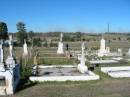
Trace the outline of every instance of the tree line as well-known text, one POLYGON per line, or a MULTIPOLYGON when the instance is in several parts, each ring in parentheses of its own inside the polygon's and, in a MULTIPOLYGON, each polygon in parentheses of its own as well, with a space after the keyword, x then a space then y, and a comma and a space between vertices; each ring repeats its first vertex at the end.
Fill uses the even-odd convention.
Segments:
MULTIPOLYGON (((29 45, 38 46, 43 46, 47 47, 48 45, 53 46, 57 46, 56 42, 58 42, 60 38, 60 33, 62 32, 47 32, 43 33, 41 32, 27 31, 26 24, 23 22, 18 22, 16 25, 17 31, 16 33, 12 33, 15 38, 17 41, 16 45, 18 46, 22 46, 24 42, 25 38, 26 40, 27 41, 29 45)), ((68 42, 83 41, 88 41, 93 40, 88 38, 82 37, 86 35, 94 37, 97 36, 102 36, 102 34, 100 33, 91 33, 75 32, 76 33, 72 32, 64 32, 64 34, 63 41, 68 42)), ((4 22, 0 22, 0 39, 6 40, 7 38, 8 40, 8 28, 6 23, 4 22)), ((114 33, 110 32, 111 33, 104 33, 107 34, 116 34, 118 33, 114 33)), ((96 39, 92 39, 94 40, 92 41, 96 41, 96 39)), ((118 39, 121 40, 120 36, 118 39)), ((127 33, 122 33, 125 34, 129 34, 127 33)), ((129 38, 126 40, 130 40, 129 38)))

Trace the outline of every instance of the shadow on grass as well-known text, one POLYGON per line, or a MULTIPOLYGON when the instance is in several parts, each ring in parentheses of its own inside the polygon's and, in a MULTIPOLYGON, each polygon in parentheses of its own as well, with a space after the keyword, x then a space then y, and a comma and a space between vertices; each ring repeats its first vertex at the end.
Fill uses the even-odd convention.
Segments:
POLYGON ((17 87, 15 92, 17 93, 21 91, 22 90, 35 86, 37 83, 38 82, 31 82, 29 79, 29 77, 22 79, 20 79, 20 81, 17 87))

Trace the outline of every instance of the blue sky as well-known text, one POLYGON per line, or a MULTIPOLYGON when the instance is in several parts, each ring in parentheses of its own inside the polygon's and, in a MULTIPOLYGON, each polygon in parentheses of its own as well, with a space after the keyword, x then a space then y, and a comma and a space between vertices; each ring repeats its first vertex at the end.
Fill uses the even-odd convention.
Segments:
POLYGON ((16 23, 20 21, 24 22, 26 25, 28 31, 30 30, 43 32, 50 31, 74 31, 95 32, 103 32, 107 31, 107 23, 111 24, 110 25, 110 31, 130 31, 130 0, 1 0, 0 5, 0 21, 3 21, 7 23, 9 32, 16 32, 16 23))

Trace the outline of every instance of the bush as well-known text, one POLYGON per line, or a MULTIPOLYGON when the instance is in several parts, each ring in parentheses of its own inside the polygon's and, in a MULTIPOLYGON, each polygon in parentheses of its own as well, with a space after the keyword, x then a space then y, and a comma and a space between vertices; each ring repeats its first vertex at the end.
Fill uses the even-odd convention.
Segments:
MULTIPOLYGON (((21 79, 25 79, 29 77, 29 75, 30 77, 32 73, 32 69, 31 66, 27 66, 26 64, 26 67, 24 63, 27 58, 23 58, 25 59, 21 58, 20 67, 20 75, 21 79)), ((28 62, 27 61, 27 63, 28 63, 28 62)))

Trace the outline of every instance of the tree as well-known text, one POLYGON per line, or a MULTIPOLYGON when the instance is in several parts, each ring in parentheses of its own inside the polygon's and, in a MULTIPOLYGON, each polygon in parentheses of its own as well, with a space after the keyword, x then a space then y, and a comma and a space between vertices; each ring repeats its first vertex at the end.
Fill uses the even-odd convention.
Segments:
POLYGON ((28 33, 28 37, 31 39, 34 37, 35 33, 33 31, 29 31, 28 33))
POLYGON ((8 29, 6 23, 2 22, 0 22, 0 39, 7 39, 8 35, 8 29))
POLYGON ((24 39, 28 40, 27 39, 27 34, 25 24, 23 22, 19 22, 16 24, 18 32, 17 31, 16 36, 20 44, 23 44, 24 43, 24 39))
POLYGON ((79 32, 74 33, 76 34, 77 41, 81 41, 82 35, 82 34, 83 33, 79 32))

